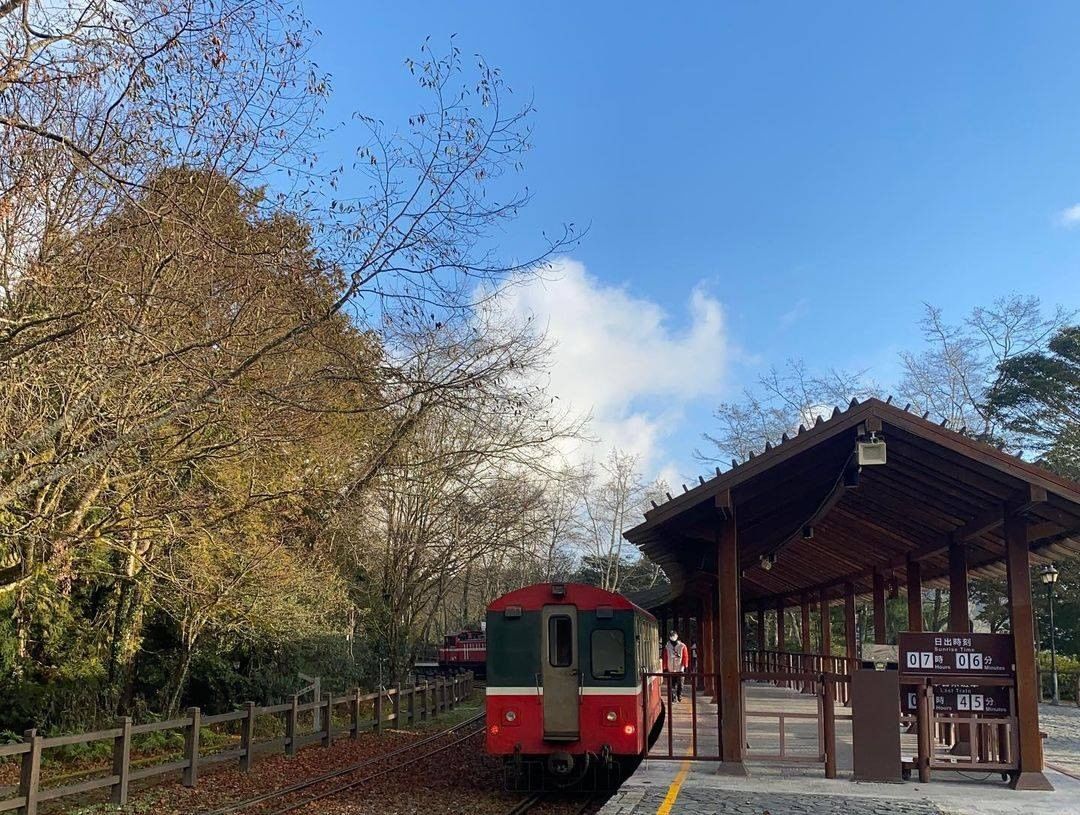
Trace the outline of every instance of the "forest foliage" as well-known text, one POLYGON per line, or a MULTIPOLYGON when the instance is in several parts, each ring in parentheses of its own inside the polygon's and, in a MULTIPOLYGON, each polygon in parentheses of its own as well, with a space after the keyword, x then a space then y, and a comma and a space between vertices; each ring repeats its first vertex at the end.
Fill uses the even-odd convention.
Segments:
POLYGON ((538 237, 534 254, 507 259, 498 249, 498 232, 530 199, 517 177, 530 147, 532 106, 515 99, 497 67, 465 58, 452 40, 442 53, 426 44, 403 68, 416 80, 415 114, 388 124, 364 110, 340 127, 357 142, 349 162, 320 156, 322 113, 332 85, 306 55, 314 30, 289 0, 248 0, 49 4, 16 0, 0 5, 0 459, 0 729, 83 729, 122 713, 165 716, 190 703, 218 711, 245 700, 278 701, 303 685, 299 673, 322 675, 324 689, 393 682, 405 676, 419 645, 480 617, 484 602, 510 587, 571 572, 590 538, 601 555, 645 497, 632 461, 623 457, 618 482, 600 466, 567 463, 566 442, 582 438, 582 420, 561 411, 542 386, 549 348, 538 326, 506 318, 499 293, 530 280, 577 239, 572 225, 538 237))

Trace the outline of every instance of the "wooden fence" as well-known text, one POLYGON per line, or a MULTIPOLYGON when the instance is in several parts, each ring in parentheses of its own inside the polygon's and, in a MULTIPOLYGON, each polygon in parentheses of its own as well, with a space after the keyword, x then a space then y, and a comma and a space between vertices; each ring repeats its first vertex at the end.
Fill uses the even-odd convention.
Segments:
POLYGON ((379 732, 385 725, 422 721, 453 709, 459 701, 469 697, 473 690, 473 674, 467 673, 373 693, 354 691, 338 697, 326 693, 321 700, 300 704, 296 694, 285 704, 262 706, 249 702, 241 711, 203 716, 199 708, 191 708, 183 718, 134 725, 130 717, 122 717, 115 728, 87 733, 45 737, 30 729, 22 742, 0 746, 0 757, 21 756, 20 782, 16 796, 0 800, 0 812, 16 810, 24 815, 36 815, 39 803, 109 787, 113 804, 125 804, 130 782, 180 770, 184 787, 196 787, 201 767, 236 759, 242 771, 250 770, 256 754, 282 751, 293 756, 299 748, 319 741, 325 747, 342 737, 356 738, 365 730, 379 732), (41 787, 41 762, 44 749, 103 740, 113 741, 113 760, 110 774, 62 786, 41 787), (183 730, 185 740, 182 759, 135 769, 131 768, 132 736, 168 730, 183 730), (239 746, 207 755, 200 754, 200 728, 212 725, 235 722, 239 729, 239 746), (284 737, 256 740, 256 719, 267 715, 284 717, 284 737), (307 733, 301 732, 300 714, 321 710, 321 729, 307 733), (348 727, 335 727, 334 712, 347 711, 348 727))

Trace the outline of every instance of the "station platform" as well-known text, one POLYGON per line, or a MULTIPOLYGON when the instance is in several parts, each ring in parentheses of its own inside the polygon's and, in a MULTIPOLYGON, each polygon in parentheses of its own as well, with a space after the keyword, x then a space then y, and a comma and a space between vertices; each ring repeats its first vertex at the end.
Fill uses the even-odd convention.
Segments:
MULTIPOLYGON (((817 720, 804 715, 816 713, 816 697, 769 685, 748 684, 746 688, 746 711, 769 711, 771 716, 747 718, 747 741, 758 755, 784 752, 788 761, 752 758, 745 763, 746 775, 732 775, 716 762, 646 758, 602 809, 598 815, 869 815, 892 813, 907 815, 1080 815, 1080 776, 1047 768, 1046 774, 1055 788, 1053 792, 1013 792, 997 774, 938 772, 928 785, 914 781, 892 784, 852 782, 851 722, 840 718, 837 722, 837 779, 826 779, 818 755, 817 720), (784 750, 780 748, 776 710, 801 715, 786 719, 784 750)), ((700 695, 696 698, 698 755, 716 755, 717 708, 700 695)), ((675 756, 691 755, 694 730, 689 700, 673 705, 671 742, 675 756)), ((668 734, 665 729, 649 753, 666 756, 668 734)), ((849 711, 837 706, 838 718, 849 711)), ((906 736, 902 741, 902 753, 908 749, 906 736)))

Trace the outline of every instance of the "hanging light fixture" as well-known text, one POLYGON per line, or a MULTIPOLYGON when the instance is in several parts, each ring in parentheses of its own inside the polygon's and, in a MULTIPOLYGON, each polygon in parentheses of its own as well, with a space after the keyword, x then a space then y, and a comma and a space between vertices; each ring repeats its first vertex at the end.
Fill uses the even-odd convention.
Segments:
POLYGON ((857 442, 856 453, 858 467, 867 466, 883 465, 887 463, 886 453, 886 445, 884 440, 878 438, 876 432, 871 432, 867 440, 857 442))

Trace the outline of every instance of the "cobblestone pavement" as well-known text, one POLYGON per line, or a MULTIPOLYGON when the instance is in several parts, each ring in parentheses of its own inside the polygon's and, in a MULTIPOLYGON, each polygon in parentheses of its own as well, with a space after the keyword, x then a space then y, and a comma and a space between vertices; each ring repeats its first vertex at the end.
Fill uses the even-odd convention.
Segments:
MULTIPOLYGON (((891 799, 825 795, 802 795, 738 792, 716 789, 684 789, 680 793, 672 812, 681 815, 941 815, 944 811, 929 802, 891 799)), ((666 790, 651 790, 647 792, 636 790, 620 794, 611 800, 603 810, 604 815, 637 815, 656 812, 664 798, 666 790)))
POLYGON ((1075 775, 1080 775, 1080 708, 1070 704, 1063 704, 1058 706, 1043 704, 1040 708, 1040 729, 1047 734, 1044 750, 1046 762, 1057 766, 1075 775))

